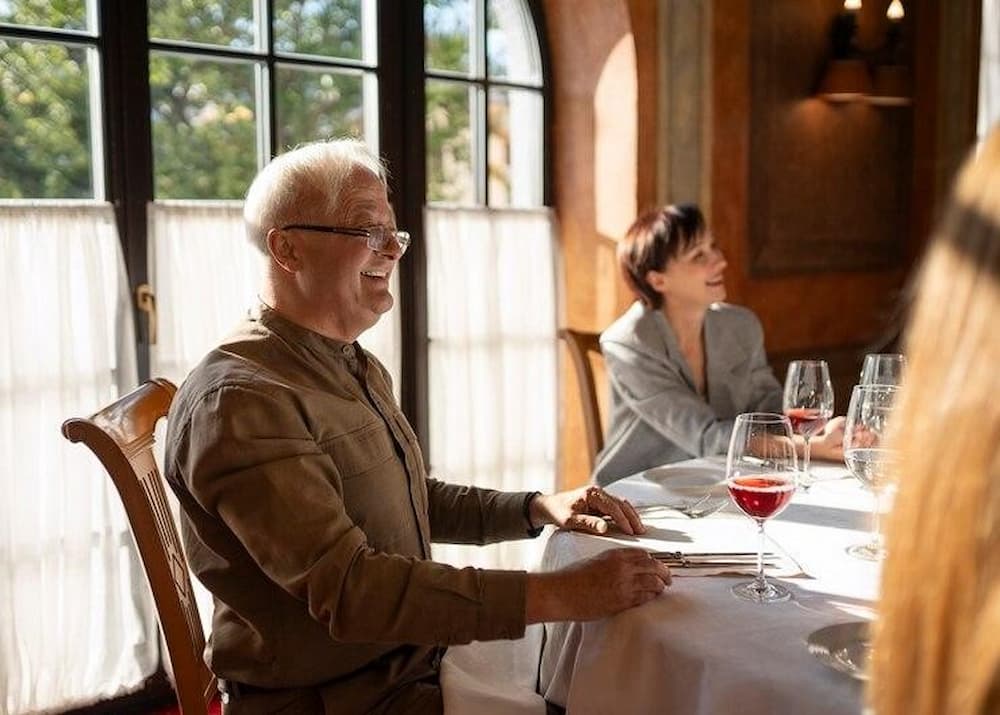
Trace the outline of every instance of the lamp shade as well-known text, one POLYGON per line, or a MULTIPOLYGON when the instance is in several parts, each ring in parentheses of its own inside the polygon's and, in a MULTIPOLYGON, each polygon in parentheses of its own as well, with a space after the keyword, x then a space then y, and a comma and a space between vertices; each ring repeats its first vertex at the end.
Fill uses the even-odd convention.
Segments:
POLYGON ((818 95, 829 101, 836 102, 847 102, 863 100, 872 90, 872 83, 866 63, 861 59, 831 59, 828 63, 818 89, 818 95))
POLYGON ((911 104, 909 72, 907 66, 895 64, 885 64, 876 66, 874 73, 873 87, 870 95, 866 100, 872 104, 883 106, 902 106, 911 104))

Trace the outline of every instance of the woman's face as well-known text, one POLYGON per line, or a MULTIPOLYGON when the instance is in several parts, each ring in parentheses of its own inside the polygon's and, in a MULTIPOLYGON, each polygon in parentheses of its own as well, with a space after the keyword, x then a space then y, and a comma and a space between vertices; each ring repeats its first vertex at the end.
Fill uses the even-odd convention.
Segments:
POLYGON ((696 240, 692 246, 667 262, 661 271, 648 271, 646 278, 650 285, 663 296, 666 304, 682 307, 699 307, 706 308, 716 302, 725 300, 726 294, 723 276, 727 263, 715 243, 714 237, 710 231, 704 231, 696 240))

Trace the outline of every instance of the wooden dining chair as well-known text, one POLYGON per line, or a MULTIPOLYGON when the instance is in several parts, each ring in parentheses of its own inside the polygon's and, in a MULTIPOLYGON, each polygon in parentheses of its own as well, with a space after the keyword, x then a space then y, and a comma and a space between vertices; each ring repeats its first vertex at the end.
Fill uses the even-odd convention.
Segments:
POLYGON ((150 584, 173 671, 179 705, 183 715, 205 715, 211 701, 218 696, 216 679, 203 660, 205 641, 186 561, 153 453, 155 424, 167 413, 177 388, 166 379, 153 379, 90 417, 69 419, 62 424, 63 435, 72 442, 83 442, 101 461, 119 492, 150 584))
POLYGON ((602 357, 598 334, 565 328, 559 330, 558 335, 567 345, 575 370, 583 412, 590 467, 593 470, 597 455, 603 449, 604 443, 603 423, 601 417, 595 377, 592 356, 602 357))

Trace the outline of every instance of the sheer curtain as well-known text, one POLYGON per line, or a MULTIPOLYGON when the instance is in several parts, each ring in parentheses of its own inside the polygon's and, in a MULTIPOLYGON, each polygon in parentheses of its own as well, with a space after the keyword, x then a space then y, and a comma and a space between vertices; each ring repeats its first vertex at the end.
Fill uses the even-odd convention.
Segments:
MULTIPOLYGON (((430 416, 432 475, 443 480, 498 489, 552 491, 555 481, 556 413, 556 313, 555 246, 550 211, 429 208, 427 212, 429 328, 430 416)), ((539 541, 505 543, 484 548, 435 544, 435 559, 483 567, 527 568, 539 557, 539 541)))
POLYGON ((990 129, 1000 121, 1000 0, 983 0, 981 31, 981 44, 980 75, 977 134, 980 141, 984 138, 990 129))
MULTIPOLYGON (((204 355, 231 331, 257 303, 257 295, 266 260, 247 241, 242 220, 242 202, 165 201, 150 204, 148 213, 153 286, 157 296, 158 336, 151 358, 151 373, 179 383, 204 355)), ((399 356, 399 307, 395 307, 374 326, 360 337, 359 342, 385 363, 393 376, 398 395, 399 356)), ((393 294, 398 297, 398 276, 393 275, 393 294)), ((345 240, 330 236, 329 240, 345 240)))
POLYGON ((156 668, 158 659, 155 615, 118 496, 98 461, 84 447, 64 441, 59 430, 63 419, 90 414, 136 385, 132 315, 121 250, 110 205, 90 202, 56 203, 0 202, 0 331, 6 347, 0 351, 0 561, 0 713, 20 713, 62 708, 136 689, 156 668))

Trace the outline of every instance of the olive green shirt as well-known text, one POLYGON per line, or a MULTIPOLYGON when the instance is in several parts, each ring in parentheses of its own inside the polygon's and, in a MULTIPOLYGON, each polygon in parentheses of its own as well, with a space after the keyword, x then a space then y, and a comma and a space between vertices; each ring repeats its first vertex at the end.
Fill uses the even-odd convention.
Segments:
POLYGON ((166 475, 182 506, 181 528, 191 569, 215 597, 212 630, 206 649, 207 664, 221 678, 261 687, 319 687, 328 709, 342 713, 369 712, 406 684, 436 676, 443 645, 522 637, 525 627, 525 572, 458 569, 430 561, 430 541, 480 544, 529 536, 523 510, 526 494, 454 486, 428 478, 414 432, 396 404, 385 368, 357 345, 324 338, 264 308, 200 363, 178 391, 168 417, 166 475))

